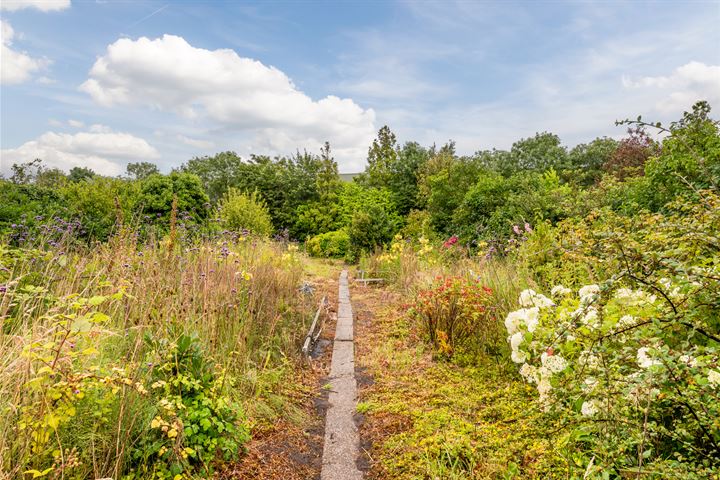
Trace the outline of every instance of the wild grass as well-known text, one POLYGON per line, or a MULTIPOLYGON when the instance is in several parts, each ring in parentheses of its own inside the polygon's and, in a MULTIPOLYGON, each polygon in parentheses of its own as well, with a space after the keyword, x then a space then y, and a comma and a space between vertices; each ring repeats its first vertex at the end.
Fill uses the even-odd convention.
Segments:
MULTIPOLYGON (((248 237, 223 237, 190 244, 181 242, 173 233, 164 241, 139 243, 135 232, 124 229, 106 243, 89 246, 76 246, 68 239, 38 248, 14 249, 0 242, 0 322, 0 437, 1 471, 9 478, 23 478, 23 471, 44 466, 27 437, 29 429, 19 428, 19 418, 28 416, 27 406, 42 404, 44 392, 28 387, 45 361, 29 354, 45 345, 59 360, 74 364, 67 369, 75 375, 93 368, 123 369, 123 376, 149 388, 148 368, 144 365, 151 351, 149 340, 167 339, 169 346, 184 336, 195 337, 208 358, 228 379, 223 388, 229 397, 251 406, 254 414, 273 415, 285 408, 278 394, 311 315, 315 299, 297 291, 304 271, 296 253, 287 251, 286 246, 248 237), (66 305, 73 298, 98 299, 98 308, 108 318, 91 326, 84 343, 94 351, 86 356, 73 356, 74 345, 57 342, 58 318, 90 312, 90 306, 73 309, 66 305)), ((75 412, 62 428, 55 429, 47 447, 55 451, 54 469, 46 474, 48 478, 120 478, 132 462, 133 434, 148 430, 153 408, 144 396, 123 386, 102 415, 115 425, 104 427, 100 436, 92 412, 75 412), (83 450, 73 453, 83 465, 74 468, 67 458, 73 448, 83 450)), ((47 411, 57 406, 53 400, 47 411)))

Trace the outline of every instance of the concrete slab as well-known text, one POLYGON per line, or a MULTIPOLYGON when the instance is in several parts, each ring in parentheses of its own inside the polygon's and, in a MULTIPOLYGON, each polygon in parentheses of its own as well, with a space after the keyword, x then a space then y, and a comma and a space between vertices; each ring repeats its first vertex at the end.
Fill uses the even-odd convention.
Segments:
POLYGON ((354 372, 353 318, 346 269, 340 274, 336 332, 331 363, 329 405, 326 415, 326 423, 321 476, 321 480, 361 480, 364 474, 356 467, 356 460, 359 455, 359 436, 353 417, 356 411, 357 397, 357 385, 354 372))

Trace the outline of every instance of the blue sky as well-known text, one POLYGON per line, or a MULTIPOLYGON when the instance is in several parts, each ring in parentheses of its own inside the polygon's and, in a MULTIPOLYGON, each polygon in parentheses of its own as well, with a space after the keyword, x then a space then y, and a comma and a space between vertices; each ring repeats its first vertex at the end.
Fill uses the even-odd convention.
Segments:
POLYGON ((342 172, 362 171, 368 146, 378 128, 387 123, 402 142, 414 139, 425 145, 455 140, 460 154, 488 148, 507 148, 516 140, 544 130, 556 133, 570 146, 601 136, 623 136, 613 120, 640 115, 652 120, 675 120, 698 99, 707 99, 720 110, 720 1, 692 2, 529 2, 436 2, 428 1, 372 2, 261 2, 5 0, 2 4, 2 85, 0 89, 0 172, 7 173, 11 164, 41 156, 48 165, 68 169, 79 164, 109 175, 121 174, 129 161, 153 161, 166 171, 193 157, 230 149, 242 154, 290 154, 297 149, 317 152, 322 142, 330 141, 342 172))

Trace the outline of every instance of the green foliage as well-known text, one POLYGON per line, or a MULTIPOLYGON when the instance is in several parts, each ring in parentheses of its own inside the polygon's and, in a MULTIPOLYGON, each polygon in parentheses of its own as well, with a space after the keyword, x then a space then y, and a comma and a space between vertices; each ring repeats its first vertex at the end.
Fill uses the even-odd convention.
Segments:
POLYGON ((379 188, 387 186, 391 173, 391 168, 396 162, 398 156, 398 152, 396 136, 386 124, 378 132, 377 137, 369 148, 367 160, 368 164, 366 171, 368 185, 379 188))
POLYGON ((512 339, 515 362, 529 364, 520 371, 536 385, 552 419, 569 425, 561 441, 566 442, 568 461, 579 472, 586 470, 601 479, 600 472, 653 471, 665 478, 707 478, 717 475, 720 464, 717 446, 720 442, 716 406, 720 397, 720 303, 719 258, 716 233, 720 230, 720 197, 712 191, 699 191, 700 203, 674 202, 665 206, 666 214, 639 213, 634 217, 619 216, 607 210, 593 214, 583 221, 562 222, 557 233, 544 229, 535 231, 523 248, 537 253, 534 272, 547 284, 562 278, 575 288, 596 279, 602 283, 581 288, 579 298, 563 287, 553 288, 557 308, 534 294, 520 294, 521 310, 510 315, 506 324, 512 339), (563 357, 562 365, 552 375, 535 369, 547 367, 547 357, 563 357))
POLYGON ((85 235, 89 238, 104 240, 108 238, 115 228, 118 220, 124 218, 130 220, 136 210, 136 203, 140 195, 140 189, 136 183, 124 181, 120 179, 97 176, 82 181, 70 183, 60 190, 61 195, 66 203, 70 218, 78 218, 84 227, 85 235))
POLYGON ((569 182, 581 185, 588 186, 594 185, 601 179, 603 171, 603 167, 613 155, 618 146, 618 142, 611 138, 604 137, 596 139, 589 143, 577 145, 568 152, 567 161, 561 172, 561 176, 569 182))
POLYGON ((174 198, 177 197, 177 208, 181 215, 197 223, 208 217, 209 213, 209 199, 198 176, 187 173, 174 172, 168 175, 153 174, 142 181, 139 196, 137 202, 141 208, 143 213, 154 219, 161 219, 164 224, 168 224, 174 198))
POLYGON ((705 102, 699 102, 693 106, 693 112, 685 112, 683 119, 672 124, 669 130, 670 136, 663 141, 660 154, 648 161, 645 171, 648 181, 648 187, 652 200, 649 208, 657 209, 681 195, 686 197, 695 196, 695 190, 707 188, 720 189, 720 136, 719 123, 709 118, 710 106, 705 102))
POLYGON ((129 163, 126 168, 126 172, 129 177, 138 180, 144 180, 152 175, 159 174, 159 169, 155 164, 148 162, 137 162, 133 163, 129 163))
POLYGON ((223 196, 219 204, 218 213, 224 228, 236 232, 240 232, 244 230, 267 238, 273 231, 272 221, 265 204, 255 191, 249 195, 232 188, 223 196))
POLYGON ((342 229, 341 230, 333 231, 317 235, 309 239, 306 243, 307 252, 312 256, 316 257, 335 258, 344 258, 350 252, 351 244, 350 237, 346 230, 342 229))
POLYGON ((86 180, 91 178, 97 175, 92 169, 85 167, 73 167, 69 172, 67 177, 70 182, 77 182, 86 180))
POLYGON ((250 439, 248 428, 240 423, 242 416, 240 406, 232 402, 225 392, 233 386, 227 382, 225 371, 211 364, 196 338, 182 334, 174 343, 163 340, 150 342, 153 350, 149 358, 152 362, 150 393, 155 404, 155 413, 149 425, 150 431, 141 436, 131 456, 135 471, 126 478, 144 478, 173 479, 177 475, 201 472, 206 475, 211 473, 212 461, 219 455, 227 459, 235 458, 241 445, 250 439))

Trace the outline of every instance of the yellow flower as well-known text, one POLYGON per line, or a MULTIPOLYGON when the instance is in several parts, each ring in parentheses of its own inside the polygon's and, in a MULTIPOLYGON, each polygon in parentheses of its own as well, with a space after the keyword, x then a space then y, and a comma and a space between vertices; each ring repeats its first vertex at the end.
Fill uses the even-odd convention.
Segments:
POLYGON ((176 429, 175 428, 171 428, 167 433, 168 438, 173 438, 177 437, 178 433, 176 429))

